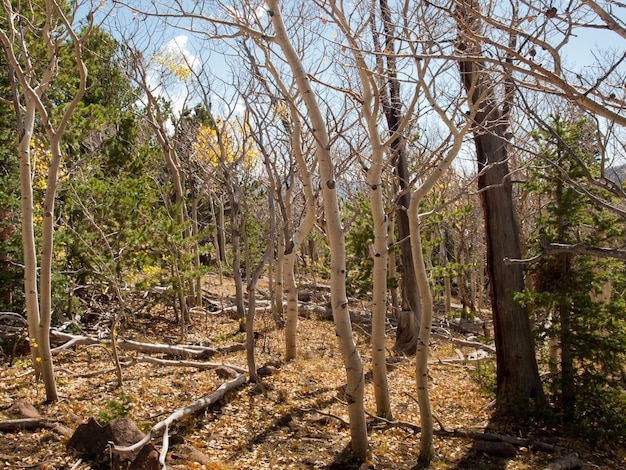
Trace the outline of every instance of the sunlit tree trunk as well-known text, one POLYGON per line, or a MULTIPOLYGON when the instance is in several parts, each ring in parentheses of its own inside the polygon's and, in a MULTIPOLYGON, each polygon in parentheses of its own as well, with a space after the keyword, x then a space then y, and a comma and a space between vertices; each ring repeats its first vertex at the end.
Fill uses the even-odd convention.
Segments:
MULTIPOLYGON (((255 138, 264 158, 264 163, 268 185, 268 195, 269 223, 267 241, 267 245, 265 250, 253 273, 248 274, 247 295, 248 293, 248 307, 246 319, 246 347, 248 368, 251 382, 257 382, 257 375, 255 363, 255 343, 254 324, 256 305, 256 287, 261 274, 273 253, 276 236, 276 213, 275 209, 276 191, 276 184, 270 162, 270 156, 268 152, 265 148, 262 139, 262 131, 259 129, 255 138)), ((246 265, 250 266, 248 243, 246 243, 246 252, 247 254, 246 265)))
POLYGON ((286 322, 285 327, 285 342, 286 360, 292 360, 296 358, 297 352, 298 295, 295 273, 295 265, 298 253, 303 243, 313 227, 315 220, 315 203, 310 174, 302 153, 301 140, 302 125, 296 109, 291 104, 292 136, 292 150, 298 166, 305 199, 305 213, 304 217, 289 239, 285 248, 283 256, 283 281, 284 291, 286 295, 287 307, 285 314, 286 322))
POLYGON ((56 401, 57 395, 50 346, 49 334, 51 322, 52 304, 52 287, 51 283, 53 252, 54 219, 55 199, 58 180, 58 174, 61 161, 60 139, 61 135, 56 133, 49 136, 50 140, 51 160, 48 170, 48 176, 43 208, 43 221, 40 280, 40 315, 37 336, 43 379, 46 390, 48 401, 56 401))
MULTIPOLYGON (((284 222, 283 235, 284 243, 281 255, 282 265, 282 292, 286 298, 285 325, 285 357, 287 361, 296 359, 297 355, 298 296, 298 290, 295 274, 297 256, 315 223, 315 199, 311 179, 311 172, 308 167, 303 153, 302 140, 302 122, 293 97, 281 79, 280 75, 269 61, 266 67, 272 76, 274 82, 286 100, 288 112, 278 112, 285 130, 290 136, 291 155, 295 161, 304 197, 304 216, 292 233, 290 221, 292 214, 293 180, 288 186, 281 206, 284 222)), ((274 103, 279 102, 273 98, 274 103)))
POLYGON ((319 168, 326 222, 327 236, 330 247, 331 257, 331 302, 337 337, 347 375, 347 385, 345 391, 349 415, 352 451, 357 459, 365 459, 369 451, 367 432, 363 399, 364 395, 364 378, 362 361, 353 338, 346 290, 346 265, 345 242, 340 214, 334 167, 330 153, 329 140, 325 121, 322 115, 305 69, 289 38, 277 0, 268 0, 266 4, 275 30, 275 41, 282 50, 294 76, 311 120, 312 128, 316 143, 316 152, 319 168))
POLYGON ((30 144, 32 139, 35 119, 35 105, 29 105, 27 97, 23 121, 19 124, 20 140, 19 144, 20 164, 21 223, 24 264, 24 285, 26 312, 29 329, 29 339, 33 364, 37 375, 41 376, 41 370, 39 346, 37 339, 40 315, 39 310, 37 253, 34 231, 34 211, 30 144))
POLYGON ((6 31, 0 29, 0 40, 5 52, 13 81, 13 99, 20 129, 20 171, 23 217, 22 223, 25 264, 25 289, 30 340, 34 347, 33 358, 36 371, 42 375, 48 402, 56 401, 58 397, 50 348, 49 334, 51 321, 51 285, 54 223, 54 205, 60 164, 62 159, 60 143, 72 115, 86 90, 87 70, 82 58, 81 42, 87 38, 90 25, 85 26, 82 38, 78 38, 70 22, 58 4, 52 0, 45 0, 42 4, 23 6, 24 11, 14 11, 11 3, 3 1, 2 6, 7 18, 6 31), (39 120, 48 140, 51 159, 48 169, 46 190, 44 198, 41 261, 38 299, 37 294, 37 274, 36 247, 34 238, 33 201, 30 160, 30 147, 36 112, 39 116, 39 120), (74 92, 69 94, 69 100, 65 103, 59 120, 54 122, 49 108, 42 98, 50 85, 54 83, 62 39, 68 41, 78 74, 78 85, 74 92), (33 37, 40 41, 41 48, 48 52, 49 57, 39 76, 34 68, 29 51, 33 37), (40 30, 28 30, 31 19, 21 17, 22 13, 38 15, 38 24, 43 20, 40 30), (25 116, 21 123, 22 104, 19 97, 20 93, 24 96, 25 116), (19 50, 19 57, 15 51, 15 45, 19 50))
POLYGON ((430 461, 432 455, 433 433, 433 419, 429 395, 428 374, 428 359, 433 310, 433 302, 427 275, 425 262, 422 250, 419 209, 420 198, 412 197, 408 213, 411 230, 411 245, 417 280, 420 291, 421 305, 421 320, 416 350, 416 384, 419 407, 421 432, 420 437, 420 460, 430 461))
POLYGON ((461 147, 465 131, 458 130, 447 120, 448 127, 452 133, 454 138, 453 144, 446 155, 420 187, 413 192, 408 213, 411 231, 411 245, 415 271, 419 288, 422 314, 420 323, 416 353, 416 383, 420 414, 421 437, 420 442, 420 460, 427 462, 432 458, 433 432, 433 419, 429 396, 428 375, 428 365, 429 345, 432 327, 433 309, 433 302, 426 269, 421 240, 419 207, 420 203, 437 181, 449 168, 459 151, 461 147))
POLYGON ((385 151, 377 123, 381 106, 381 98, 377 90, 377 76, 369 71, 368 66, 359 45, 353 35, 349 24, 343 13, 336 4, 331 3, 332 14, 347 40, 356 63, 362 90, 362 102, 360 109, 365 125, 371 149, 371 155, 367 175, 367 180, 374 232, 372 284, 372 369, 377 415, 388 419, 392 419, 389 391, 387 380, 386 353, 386 333, 385 328, 387 311, 388 231, 388 219, 385 211, 382 179, 385 166, 385 151))

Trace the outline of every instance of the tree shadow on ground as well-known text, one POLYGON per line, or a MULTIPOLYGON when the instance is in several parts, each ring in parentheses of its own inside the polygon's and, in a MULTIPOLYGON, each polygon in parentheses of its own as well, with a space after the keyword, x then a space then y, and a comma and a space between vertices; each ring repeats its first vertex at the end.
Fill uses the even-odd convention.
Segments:
POLYGON ((508 459, 506 458, 487 455, 480 451, 470 448, 462 459, 456 462, 454 466, 450 467, 451 469, 466 470, 473 470, 477 469, 486 470, 503 470, 507 468, 508 459))
MULTIPOLYGON (((306 417, 317 410, 322 410, 337 402, 336 394, 343 391, 344 386, 314 390, 301 396, 301 399, 311 398, 313 400, 304 408, 300 406, 293 406, 284 410, 273 418, 272 422, 262 431, 252 436, 233 450, 233 455, 264 446, 291 445, 294 452, 300 454, 297 464, 318 468, 339 470, 344 469, 349 470, 358 469, 360 464, 352 456, 349 443, 345 448, 337 447, 338 442, 333 442, 332 436, 325 428, 334 418, 330 416, 312 419, 306 417), (333 392, 331 396, 323 397, 327 392, 333 392), (331 463, 324 466, 331 459, 331 463)), ((264 395, 270 389, 264 389, 265 385, 257 384, 260 395, 264 395)), ((277 465, 292 465, 295 463, 281 461, 277 465)), ((339 426, 346 426, 342 421, 339 426)), ((345 441, 339 444, 343 446, 345 441)))
POLYGON ((321 468, 324 470, 358 470, 362 463, 355 459, 351 449, 350 444, 349 444, 340 452, 335 454, 335 456, 332 462, 321 468))

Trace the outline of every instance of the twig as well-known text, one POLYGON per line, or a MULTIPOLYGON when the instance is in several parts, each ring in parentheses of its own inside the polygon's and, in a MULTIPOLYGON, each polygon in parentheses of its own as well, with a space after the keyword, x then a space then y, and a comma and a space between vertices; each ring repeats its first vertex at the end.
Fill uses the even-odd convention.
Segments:
POLYGON ((349 423, 342 418, 336 415, 311 408, 301 408, 300 410, 304 412, 314 412, 324 416, 330 417, 335 419, 341 422, 345 427, 349 427, 349 423))
POLYGON ((44 428, 50 429, 66 437, 71 436, 71 431, 67 427, 55 420, 44 418, 21 418, 19 419, 15 419, 0 421, 0 432, 29 429, 44 428))
MULTIPOLYGON (((165 344, 151 343, 145 343, 123 339, 118 339, 117 346, 122 350, 130 350, 148 353, 162 353, 177 356, 199 358, 205 358, 220 354, 226 353, 243 349, 243 344, 239 343, 215 348, 193 345, 187 345, 181 346, 165 344)), ((52 354, 76 345, 90 345, 94 344, 107 345, 111 344, 109 340, 102 340, 86 336, 78 336, 51 330, 51 337, 67 341, 62 345, 52 349, 52 354)))
POLYGON ((402 428, 408 428, 412 430, 414 434, 421 433, 421 427, 412 423, 406 421, 398 420, 392 420, 379 416, 375 415, 372 413, 366 410, 365 413, 372 418, 378 421, 380 421, 386 424, 385 428, 399 427, 402 428))
POLYGON ((31 369, 26 372, 22 374, 15 376, 1 378, 0 381, 4 382, 7 381, 14 381, 17 379, 19 379, 30 375, 34 375, 34 371, 35 370, 31 369))
POLYGON ((201 362, 178 360, 168 360, 144 356, 144 357, 131 358, 131 362, 145 362, 164 366, 187 367, 191 367, 199 369, 214 369, 220 367, 224 367, 242 374, 248 373, 247 369, 239 366, 223 363, 201 362))
POLYGON ((82 458, 78 460, 70 469, 71 470, 76 470, 80 465, 83 461, 82 458))

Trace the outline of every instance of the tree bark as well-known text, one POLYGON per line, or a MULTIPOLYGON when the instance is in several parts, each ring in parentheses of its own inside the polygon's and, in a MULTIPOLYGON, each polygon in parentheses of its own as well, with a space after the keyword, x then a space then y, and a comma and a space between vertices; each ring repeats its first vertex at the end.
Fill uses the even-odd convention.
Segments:
POLYGON ((25 109, 24 121, 20 125, 20 141, 19 145, 20 161, 21 222, 23 254, 24 262, 24 283, 26 314, 28 322, 29 340, 33 365, 37 375, 41 375, 41 368, 38 361, 39 353, 39 347, 36 339, 39 320, 39 305, 37 272, 38 268, 34 230, 34 215, 32 182, 31 177, 32 173, 30 159, 30 143, 32 138, 35 116, 34 106, 26 104, 25 109))
POLYGON ((396 204, 397 209, 396 213, 402 276, 401 275, 402 309, 399 313, 396 341, 394 347, 397 352, 412 354, 416 351, 418 334, 418 325, 421 314, 420 294, 414 264, 410 241, 410 228, 408 212, 411 201, 410 180, 405 141, 400 132, 402 117, 402 102, 400 94, 400 83, 397 78, 396 63, 394 52, 395 33, 387 0, 380 0, 381 11, 385 34, 385 56, 387 64, 386 76, 388 84, 388 101, 384 107, 384 111, 389 131, 392 138, 389 145, 394 167, 398 197, 396 204))
POLYGON ((419 204, 422 198, 412 197, 411 204, 409 208, 409 220, 412 229, 411 236, 411 243, 413 258, 416 268, 417 280, 420 291, 422 315, 416 350, 416 383, 421 425, 420 446, 420 461, 429 462, 432 457, 433 429, 433 417, 429 398, 428 375, 428 364, 429 344, 432 326, 433 308, 433 301, 428 281, 422 248, 419 211, 419 204))
POLYGON ((54 209, 59 169, 62 158, 60 143, 72 115, 86 90, 87 70, 82 58, 81 42, 87 38, 91 23, 87 24, 83 36, 79 39, 61 8, 56 2, 45 0, 36 13, 45 19, 44 31, 40 33, 41 48, 48 50, 47 65, 43 68, 40 77, 34 70, 29 50, 31 43, 30 30, 21 24, 31 24, 28 18, 21 18, 22 11, 13 11, 13 5, 3 1, 3 9, 9 19, 6 26, 11 39, 4 30, 0 30, 0 39, 10 66, 14 104, 20 133, 20 179, 23 215, 22 222, 25 265, 25 290, 31 347, 34 347, 33 356, 34 368, 43 378, 48 403, 58 399, 50 348, 49 335, 51 319, 51 287, 54 223, 54 209), (47 184, 43 205, 43 217, 41 263, 39 286, 39 297, 37 297, 37 276, 36 247, 34 238, 33 201, 30 160, 30 146, 34 126, 35 112, 37 112, 50 146, 51 159, 47 175, 47 184), (64 105, 60 118, 55 122, 42 98, 48 87, 54 83, 57 73, 56 66, 60 53, 58 36, 50 33, 53 28, 63 29, 73 49, 72 56, 76 63, 79 80, 75 91, 64 105), (19 90, 25 97, 26 117, 21 121, 19 90), (13 41, 18 41, 20 56, 16 56, 13 41), (14 21, 20 21, 19 28, 14 21))
POLYGON ((378 126, 379 109, 381 100, 374 78, 375 74, 369 71, 367 63, 342 11, 333 3, 331 7, 337 23, 345 35, 356 63, 362 90, 362 104, 360 108, 363 118, 371 148, 371 156, 367 173, 367 180, 374 232, 372 284, 372 342, 372 369, 377 415, 392 420, 392 415, 389 390, 387 380, 386 353, 386 333, 385 328, 387 309, 388 233, 388 221, 384 205, 382 177, 385 164, 385 150, 378 126))
MULTIPOLYGON (((285 229, 284 230, 284 250, 282 254, 282 292, 286 295, 285 330, 285 359, 288 361, 296 359, 297 353, 298 296, 298 289, 295 276, 295 267, 297 255, 315 223, 315 198, 311 178, 311 173, 307 167, 302 150, 302 123, 296 106, 275 68, 270 65, 268 68, 274 79, 275 83, 287 99, 287 103, 289 110, 289 122, 284 123, 286 130, 291 133, 291 152, 295 160, 302 185, 305 206, 304 215, 296 229, 290 234, 290 218, 292 214, 292 185, 287 189, 287 193, 283 207, 285 229)), ((282 294, 280 300, 282 309, 282 294)))
POLYGON ((545 399, 538 371, 531 328, 527 310, 514 300, 515 293, 524 290, 524 280, 521 265, 506 263, 507 258, 519 258, 521 254, 518 226, 515 216, 511 183, 509 179, 507 144, 505 134, 507 127, 506 114, 499 109, 494 88, 482 62, 476 58, 482 56, 481 44, 473 39, 481 27, 477 14, 478 4, 475 0, 464 0, 456 11, 459 31, 457 48, 467 59, 459 59, 461 81, 467 93, 473 126, 479 174, 478 183, 484 217, 487 252, 487 263, 497 356, 497 388, 496 405, 500 411, 522 413, 528 409, 531 401, 537 406, 544 406, 545 399))
POLYGON ((347 376, 346 396, 350 421, 351 443, 352 451, 357 459, 364 460, 369 452, 369 448, 364 406, 364 378, 362 361, 353 338, 349 314, 346 287, 346 265, 345 240, 341 221, 334 167, 330 153, 330 143, 326 125, 305 69, 289 38, 277 0, 267 0, 268 10, 276 32, 274 40, 282 50, 294 76, 310 117, 315 141, 326 221, 327 235, 331 253, 331 301, 336 332, 347 376))

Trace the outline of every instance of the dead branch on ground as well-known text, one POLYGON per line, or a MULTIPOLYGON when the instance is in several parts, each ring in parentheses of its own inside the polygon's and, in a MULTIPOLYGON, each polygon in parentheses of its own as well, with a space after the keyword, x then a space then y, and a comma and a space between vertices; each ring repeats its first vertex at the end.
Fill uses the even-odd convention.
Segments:
MULTIPOLYGON (((147 353, 166 354, 179 357, 188 357, 196 359, 205 359, 217 355, 243 350, 244 346, 242 342, 231 345, 223 346, 216 348, 194 345, 187 345, 181 346, 156 343, 145 343, 123 339, 119 339, 116 344, 121 350, 147 353)), ((110 340, 100 339, 87 336, 75 335, 52 330, 51 337, 59 341, 66 341, 63 344, 51 350, 53 354, 75 346, 86 345, 101 344, 110 345, 110 340)))
POLYGON ((169 446, 169 429, 172 424, 181 419, 211 406, 224 397, 227 392, 241 386, 245 383, 246 379, 244 375, 239 375, 234 379, 221 385, 219 388, 212 393, 193 402, 186 406, 175 411, 167 418, 154 425, 146 436, 140 441, 128 447, 120 447, 112 443, 109 444, 112 452, 120 455, 132 453, 140 449, 150 442, 155 434, 163 430, 162 447, 159 458, 162 468, 165 468, 165 458, 167 454, 169 446))
POLYGON ((57 421, 45 418, 21 418, 17 419, 13 419, 0 421, 0 432, 4 432, 19 431, 29 429, 48 428, 66 437, 70 437, 73 434, 71 430, 57 421))
MULTIPOLYGON (((124 369, 140 363, 149 363, 163 366, 178 367, 189 367, 204 370, 215 369, 221 367, 232 370, 237 373, 244 374, 248 373, 247 369, 234 365, 225 363, 201 362, 178 360, 171 360, 155 358, 147 356, 140 356, 142 357, 120 358, 120 364, 124 369)), ((116 368, 112 368, 82 373, 76 373, 66 368, 56 368, 57 372, 64 372, 72 377, 77 377, 86 378, 115 372, 116 368)))
POLYGON ((477 341, 473 341, 465 340, 454 337, 452 333, 444 328, 438 327, 433 327, 432 336, 449 341, 456 345, 463 346, 471 347, 484 350, 492 354, 496 354, 496 349, 494 346, 485 344, 477 341))

